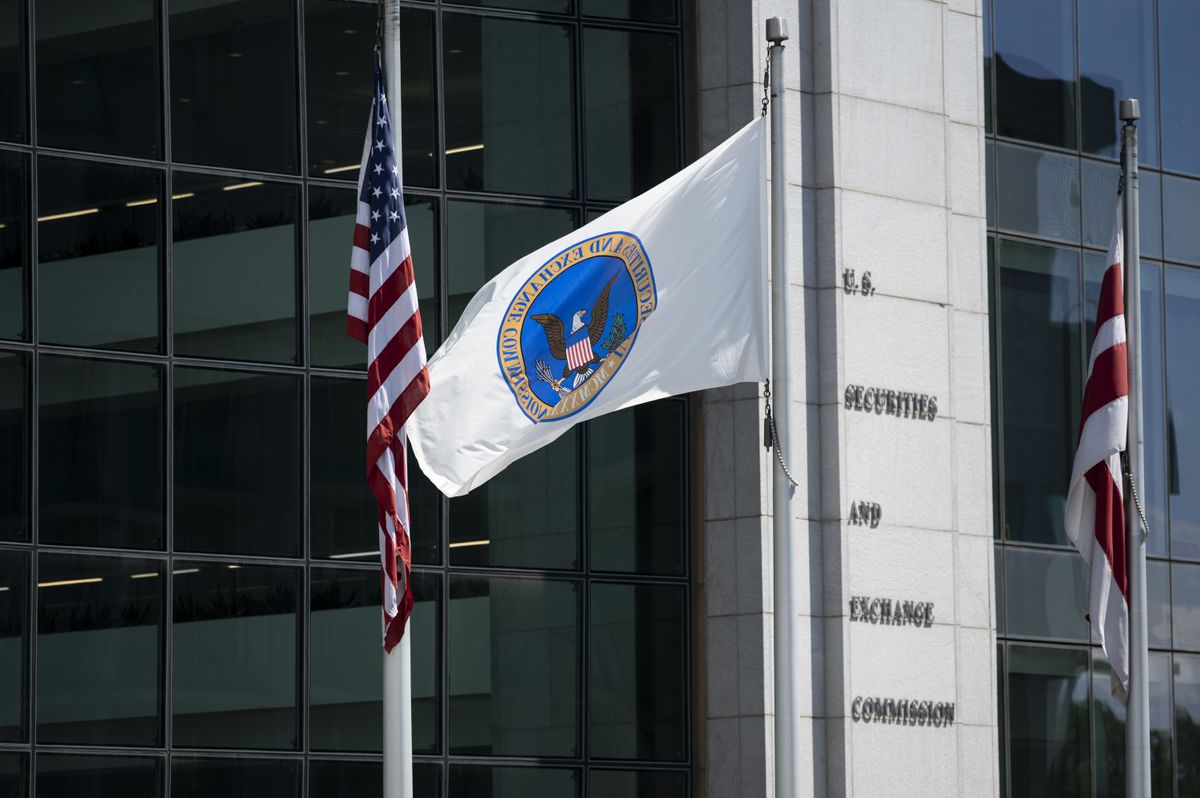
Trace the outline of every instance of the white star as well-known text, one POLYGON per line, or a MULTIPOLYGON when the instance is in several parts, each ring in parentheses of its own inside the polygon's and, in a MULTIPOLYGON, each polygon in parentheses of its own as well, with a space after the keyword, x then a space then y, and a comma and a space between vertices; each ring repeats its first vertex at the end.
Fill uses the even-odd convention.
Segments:
POLYGON ((384 147, 382 140, 378 140, 375 146, 376 151, 381 151, 384 147))
POLYGON ((372 233, 370 239, 372 244, 374 244, 378 243, 379 239, 379 238, 378 234, 374 233, 372 233))
POLYGON ((376 221, 380 218, 380 214, 378 210, 373 210, 371 213, 371 217, 372 221, 376 221))
POLYGON ((394 163, 391 169, 392 173, 398 175, 399 173, 398 166, 394 163))
POLYGON ((376 185, 372 190, 372 197, 379 197, 382 193, 380 188, 376 185))
POLYGON ((382 116, 381 115, 378 119, 378 124, 381 126, 387 126, 388 123, 386 117, 382 116))
POLYGON ((376 162, 373 169, 373 172, 378 175, 383 171, 380 163, 376 162))
POLYGON ((390 192, 390 196, 394 198, 399 198, 399 191, 395 188, 393 187, 390 192))
POLYGON ((397 221, 399 218, 398 214, 394 211, 389 211, 389 221, 397 221))

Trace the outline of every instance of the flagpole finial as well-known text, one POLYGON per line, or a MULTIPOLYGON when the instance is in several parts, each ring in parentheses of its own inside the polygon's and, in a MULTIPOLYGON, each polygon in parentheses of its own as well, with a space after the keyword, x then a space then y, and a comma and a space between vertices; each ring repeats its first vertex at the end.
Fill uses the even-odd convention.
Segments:
POLYGON ((1124 99, 1119 102, 1119 115, 1121 120, 1126 123, 1133 123, 1140 119, 1140 105, 1138 100, 1133 98, 1124 99))
POLYGON ((778 17, 770 17, 766 22, 766 39, 773 45, 779 45, 789 38, 787 27, 786 20, 778 17))

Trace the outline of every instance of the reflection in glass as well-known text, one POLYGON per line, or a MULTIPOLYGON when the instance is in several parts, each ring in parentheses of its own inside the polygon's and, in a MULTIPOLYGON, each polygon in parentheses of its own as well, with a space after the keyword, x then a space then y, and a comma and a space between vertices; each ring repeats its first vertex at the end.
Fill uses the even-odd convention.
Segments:
POLYGON ((1200 263, 1200 229, 1195 223, 1195 209, 1200 206, 1200 180, 1163 175, 1162 180, 1163 204, 1164 208, 1163 225, 1164 250, 1166 258, 1191 263, 1200 263))
POLYGON ((0 753, 0 794, 22 797, 26 795, 27 786, 28 758, 26 754, 13 752, 0 753))
POLYGON ((590 586, 589 633, 589 749, 593 757, 670 761, 683 761, 686 755, 687 715, 686 675, 688 656, 686 641, 686 588, 673 585, 629 585, 594 583, 590 586))
POLYGON ((1196 369, 1196 342, 1200 340, 1200 271, 1168 266, 1165 271, 1165 295, 1168 385, 1167 436, 1169 506, 1172 557, 1200 560, 1200 493, 1193 488, 1200 483, 1200 369, 1196 369))
POLYGON ((997 223, 996 196, 996 175, 995 154, 996 144, 993 139, 989 138, 985 140, 985 189, 986 219, 988 228, 996 227, 997 223))
POLYGON ((573 11, 573 0, 452 0, 462 5, 502 8, 549 13, 567 13, 573 11))
MULTIPOLYGON (((382 764, 377 762, 311 759, 309 765, 309 798, 343 798, 347 796, 374 796, 382 793, 382 764)), ((422 798, 439 798, 441 794, 441 779, 440 768, 434 764, 417 762, 413 764, 413 794, 422 798)))
POLYGON ((447 204, 448 224, 447 245, 449 281, 448 326, 453 327, 458 321, 467 304, 478 289, 510 264, 533 250, 570 232, 577 226, 576 212, 567 209, 454 201, 447 204))
POLYGON ((38 270, 39 334, 40 342, 157 352, 159 347, 159 248, 161 175, 159 171, 76 160, 39 158, 38 203, 39 266, 38 270), (119 308, 121 312, 97 312, 97 308, 119 308))
POLYGON ((686 403, 668 399, 607 415, 589 422, 589 553, 591 570, 682 575, 684 567, 685 502, 685 429, 686 403))
POLYGON ((176 161, 279 172, 297 172, 297 92, 294 0, 225 0, 214 3, 169 3, 171 114, 173 156, 176 161))
POLYGON ((679 771, 627 771, 594 769, 589 772, 589 782, 588 793, 591 798, 684 798, 689 794, 687 790, 687 773, 679 771))
POLYGON ((1164 169, 1200 175, 1200 150, 1195 146, 1200 133, 1200 86, 1194 76, 1200 72, 1200 48, 1196 47, 1196 31, 1200 25, 1200 6, 1189 0, 1158 0, 1159 42, 1159 74, 1161 98, 1162 140, 1162 163, 1164 169))
MULTIPOLYGON (((0 338, 27 340, 29 336, 26 319, 26 295, 30 249, 28 239, 29 217, 29 159, 24 153, 0 152, 0 338)), ((0 0, 0 14, 3 14, 3 0, 0 0)), ((0 97, 0 116, 4 113, 0 97)), ((6 35, 0 25, 0 37, 6 35)), ((0 60, 3 51, 0 47, 0 60)))
POLYGON ((999 228, 1078 243, 1080 236, 1079 222, 1080 218, 1079 158, 1004 144, 996 146, 999 228))
POLYGON ((582 0, 582 14, 592 16, 660 23, 671 23, 675 21, 677 12, 676 7, 677 0, 582 0))
POLYGON ((1001 415, 1004 458, 1003 477, 1005 540, 1068 544, 1062 525, 1082 396, 1081 295, 1078 252, 1001 240, 996 246, 1000 276, 1000 326, 1004 348, 1000 377, 1003 387, 1001 415))
POLYGON ((1171 585, 1173 632, 1174 648, 1179 649, 1200 651, 1200 566, 1175 563, 1171 567, 1171 585))
MULTIPOLYGON (((357 214, 357 199, 355 191, 312 186, 309 190, 309 237, 310 349, 312 365, 363 370, 366 364, 366 348, 346 335, 346 299, 348 284, 348 258, 357 214)), ((439 322, 436 238, 437 221, 432 201, 405 195, 405 214, 418 290, 423 331, 427 352, 432 354, 439 340, 439 322)))
POLYGON ((677 38, 671 34, 619 31, 589 27, 583 30, 583 92, 585 127, 587 192, 590 200, 623 201, 648 189, 676 172, 680 166, 677 38))
MULTIPOLYGON (((176 354, 183 355, 292 363, 297 361, 296 298, 296 227, 298 192, 296 186, 176 173, 173 191, 173 277, 174 327, 176 354)), ((350 245, 349 236, 339 262, 344 268, 350 245)))
POLYGON ((1007 634, 1023 636, 1089 641, 1089 627, 1086 619, 1087 581, 1085 563, 1074 551, 1066 552, 1014 548, 1007 548, 1005 568, 1006 574, 1006 590, 1007 634))
POLYGON ((174 756, 171 765, 171 789, 173 798, 211 798, 215 796, 266 798, 295 798, 300 794, 302 761, 298 759, 251 759, 191 758, 174 756))
MULTIPOLYGON (((992 26, 992 0, 982 0, 982 4, 983 72, 985 131, 988 136, 994 134, 994 114, 992 104, 994 63, 995 59, 993 43, 992 26)), ((993 184, 989 175, 988 182, 989 186, 993 184)), ((991 223, 991 214, 989 214, 989 227, 991 223)), ((1005 769, 1001 767, 1002 775, 1005 769)))
MULTIPOLYGON (((0 551, 0 742, 19 742, 26 739, 26 721, 28 680, 26 657, 28 615, 27 600, 28 574, 28 557, 24 552, 0 551)), ((4 778, 0 775, 0 786, 4 778)))
MULTIPOLYGON (((374 88, 373 40, 376 26, 376 8, 371 5, 348 4, 339 0, 305 0, 306 77, 309 167, 311 176, 356 181, 363 147, 363 132, 369 115, 374 88)), ((436 112, 434 78, 433 13, 401 7, 400 11, 402 96, 401 111, 404 185, 435 186, 437 182, 436 139, 436 112)))
MULTIPOLYGON (((365 483, 366 440, 362 432, 362 420, 366 399, 365 381, 328 378, 313 376, 311 380, 310 533, 313 556, 367 562, 377 561, 379 541, 375 503, 365 483)), ((409 474, 410 532, 414 562, 437 563, 439 556, 439 494, 415 463, 410 453, 409 474)))
POLYGON ((577 434, 568 432, 551 444, 517 461, 487 482, 467 494, 449 501, 449 552, 451 565, 478 566, 506 566, 540 568, 577 568, 579 564, 577 434), (541 490, 530 490, 531 485, 547 486, 541 490))
POLYGON ((22 353, 0 354, 0 540, 29 540, 28 511, 29 481, 28 453, 29 415, 27 407, 28 375, 27 359, 22 353))
MULTIPOLYGON (((1121 205, 1117 189, 1120 172, 1119 165, 1082 159, 1083 245, 1107 250, 1113 236, 1116 217, 1121 205)), ((1160 257, 1162 247, 1161 178, 1158 172, 1139 171, 1140 250, 1143 256, 1160 257)))
POLYGON ((137 796, 141 798, 155 798, 163 794, 163 759, 159 757, 99 756, 41 753, 37 754, 37 798, 111 798, 115 796, 137 796))
MULTIPOLYGON (((1143 387, 1143 431, 1145 443, 1144 472, 1138 489, 1152 529, 1167 530, 1166 439, 1164 353, 1162 330, 1162 265, 1144 259, 1141 263, 1141 336, 1143 387)), ((1101 283, 1107 267, 1106 257, 1093 253, 1084 253, 1085 282, 1084 286, 1086 319, 1085 324, 1086 339, 1089 349, 1094 335, 1094 324, 1101 283)), ((1145 544, 1149 556, 1168 556, 1167 534, 1150 535, 1145 544)))
POLYGON ((153 0, 114 0, 83 6, 73 0, 39 0, 36 4, 38 145, 152 158, 161 156, 161 117, 158 3, 153 0))
POLYGON ((1080 95, 1082 122, 1082 150, 1114 159, 1119 158, 1121 122, 1118 117, 1118 100, 1131 97, 1140 98, 1141 118, 1138 124, 1139 162, 1148 165, 1158 163, 1157 124, 1156 60, 1153 0, 1099 0, 1088 3, 1079 15, 1079 45, 1080 95))
POLYGON ((50 543, 137 548, 161 548, 164 542, 163 449, 163 404, 160 366, 42 355, 41 360, 39 404, 39 469, 40 541, 50 543))
POLYGON ((27 104, 25 34, 26 28, 25 10, 27 3, 23 0, 0 0, 0 140, 23 142, 27 140, 27 104))
MULTIPOLYGON (((449 690, 449 742, 451 755, 575 756, 579 755, 579 684, 578 586, 572 582, 535 579, 498 578, 451 574, 449 589, 448 646, 449 690)), ((488 793, 465 788, 476 783, 469 778, 456 790, 453 772, 451 795, 545 795, 531 787, 525 791, 488 793)), ((505 776, 500 785, 506 790, 512 787, 505 776)))
POLYGON ((1192 796, 1200 794, 1200 760, 1192 753, 1200 749, 1200 657, 1193 655, 1177 655, 1173 657, 1174 680, 1174 700, 1176 747, 1175 769, 1177 777, 1177 796, 1192 796))
POLYGON ((185 368, 175 368, 175 542, 178 550, 291 556, 299 553, 300 513, 300 382, 292 375, 259 375, 243 372, 185 368))
POLYGON ((161 744, 160 680, 164 570, 162 561, 43 553, 38 558, 37 735, 38 743, 154 746, 161 744))
MULTIPOLYGON (((380 655, 381 584, 378 569, 364 570, 314 568, 311 572, 309 662, 310 742, 311 750, 376 752, 381 750, 383 661, 380 655)), ((413 572, 414 611, 405 635, 412 634, 412 718, 413 748, 417 753, 437 752, 439 739, 438 643, 440 579, 436 574, 413 572)))
MULTIPOLYGON (((1125 795, 1125 704, 1113 696, 1111 667, 1102 652, 1094 650, 1092 695, 1095 744, 1094 774, 1097 798, 1118 798, 1125 795)), ((1151 762, 1151 792, 1156 796, 1170 796, 1172 791, 1172 757, 1171 656, 1165 653, 1151 653, 1148 660, 1151 762)))
POLYGON ((1087 798, 1090 794, 1088 649, 1039 648, 1011 645, 1008 649, 1009 671, 1009 755, 1012 794, 1034 798, 1087 798))
POLYGON ((994 18, 996 89, 996 131, 999 135, 1072 149, 1076 148, 1074 20, 1075 4, 1069 0, 1009 0, 996 4, 994 18))
POLYGON ((1150 559, 1147 563, 1147 627, 1149 648, 1171 648, 1172 626, 1172 607, 1170 565, 1165 561, 1150 559))
MULTIPOLYGON (((173 636, 173 724, 175 745, 185 747, 254 748, 295 749, 299 740, 297 704, 297 641, 299 620, 296 614, 302 569, 290 567, 218 564, 174 561, 173 636)), ((227 794, 218 790, 190 793, 205 796, 227 794)))
POLYGON ((449 798, 474 798, 478 796, 489 796, 493 798, 528 798, 533 795, 542 798, 577 798, 580 788, 578 771, 564 768, 557 769, 524 767, 497 767, 482 765, 451 765, 449 776, 449 798))
POLYGON ((575 183, 572 72, 572 43, 568 26, 446 13, 442 17, 445 104, 447 188, 567 197, 578 195, 575 183))

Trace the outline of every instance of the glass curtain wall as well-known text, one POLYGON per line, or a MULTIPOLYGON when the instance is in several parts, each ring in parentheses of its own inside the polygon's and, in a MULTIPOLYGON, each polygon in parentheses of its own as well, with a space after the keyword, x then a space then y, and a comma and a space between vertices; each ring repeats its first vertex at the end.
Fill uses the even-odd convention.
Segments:
MULTIPOLYGON (((376 5, 344 0, 0 0, 0 794, 7 796, 341 796, 379 794, 381 778, 380 584, 374 509, 363 479, 364 349, 344 335, 347 262, 357 204, 354 190, 371 93, 376 5)), ((692 779, 687 399, 670 399, 587 423, 460 500, 441 497, 411 463, 415 609, 412 622, 415 795, 457 798, 688 796, 692 779)), ((677 0, 404 0, 400 121, 407 210, 428 351, 448 335, 475 290, 514 259, 656 183, 683 165, 683 10, 677 0)))
POLYGON ((1124 794, 1124 707, 1110 696, 1110 668, 1085 621, 1086 588, 1083 564, 1065 536, 1063 519, 1100 284, 1116 217, 1120 143, 1119 99, 1133 96, 1142 102, 1139 129, 1146 474, 1140 489, 1150 525, 1148 577, 1153 787, 1154 796, 1200 795, 1197 745, 1200 722, 1200 462, 1200 395, 1195 346, 1200 337, 1200 244, 1195 219, 1200 210, 1200 91, 1192 78, 1200 62, 1193 40, 1200 12, 1182 0, 984 0, 990 295, 992 311, 996 572, 1002 738, 1000 771, 1006 796, 1119 796, 1124 794))

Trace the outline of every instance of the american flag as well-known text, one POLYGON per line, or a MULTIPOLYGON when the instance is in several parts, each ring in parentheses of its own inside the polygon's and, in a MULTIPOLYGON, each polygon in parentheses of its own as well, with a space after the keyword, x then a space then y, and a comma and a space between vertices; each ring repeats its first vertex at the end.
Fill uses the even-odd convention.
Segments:
POLYGON ((1089 572, 1088 617, 1113 668, 1113 692, 1123 699, 1128 685, 1128 584, 1122 472, 1120 453, 1126 449, 1129 387, 1128 383, 1122 258, 1123 234, 1119 215, 1107 258, 1108 267, 1103 277, 1083 404, 1082 420, 1069 491, 1065 523, 1067 534, 1087 563, 1089 572))
POLYGON ((383 646, 389 652, 402 637, 412 610, 411 563, 405 421, 430 390, 409 238, 407 231, 400 172, 384 85, 381 56, 376 51, 375 90, 359 176, 359 196, 351 259, 347 333, 368 345, 367 481, 376 500, 382 564, 383 602, 383 646))

